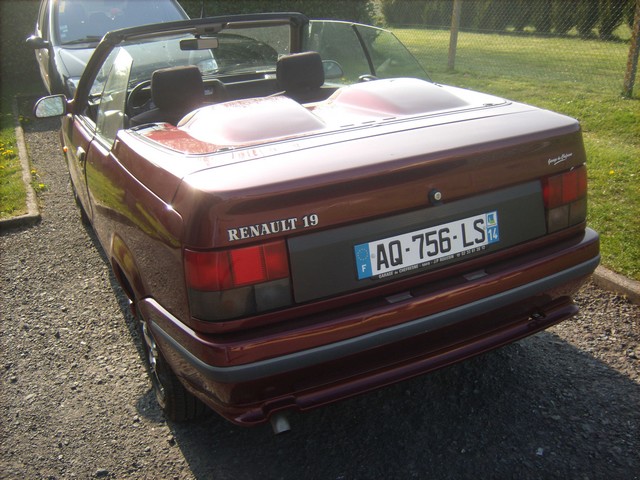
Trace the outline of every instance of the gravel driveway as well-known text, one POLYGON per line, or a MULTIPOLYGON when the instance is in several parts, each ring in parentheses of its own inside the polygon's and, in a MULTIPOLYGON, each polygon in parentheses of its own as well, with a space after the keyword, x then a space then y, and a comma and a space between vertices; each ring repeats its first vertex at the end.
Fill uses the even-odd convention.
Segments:
POLYGON ((157 407, 141 359, 126 304, 90 230, 83 227, 74 203, 65 164, 58 145, 57 121, 31 121, 24 130, 32 162, 49 189, 41 195, 42 222, 33 228, 3 232, 0 238, 0 378, 0 479, 77 478, 320 479, 495 478, 640 479, 640 308, 591 285, 578 298, 583 312, 577 317, 536 336, 456 366, 361 397, 292 418, 292 433, 274 437, 269 426, 246 429, 232 425, 214 416, 194 424, 168 424, 157 407))

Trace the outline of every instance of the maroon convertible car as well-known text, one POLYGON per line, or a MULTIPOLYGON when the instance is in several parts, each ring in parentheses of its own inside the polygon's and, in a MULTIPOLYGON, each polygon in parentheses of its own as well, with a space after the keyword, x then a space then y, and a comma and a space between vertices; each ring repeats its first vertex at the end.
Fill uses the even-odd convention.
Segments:
POLYGON ((72 100, 59 95, 41 99, 35 107, 37 117, 62 116, 61 138, 75 193, 84 216, 91 224, 139 321, 157 398, 169 419, 191 419, 210 407, 234 423, 252 425, 271 420, 277 432, 288 429, 287 413, 317 407, 430 371, 517 340, 566 319, 578 312, 571 296, 599 264, 599 235, 586 227, 587 177, 580 125, 571 118, 500 98, 431 82, 417 62, 390 32, 350 22, 312 21, 297 12, 204 18, 108 32, 90 59, 72 100))

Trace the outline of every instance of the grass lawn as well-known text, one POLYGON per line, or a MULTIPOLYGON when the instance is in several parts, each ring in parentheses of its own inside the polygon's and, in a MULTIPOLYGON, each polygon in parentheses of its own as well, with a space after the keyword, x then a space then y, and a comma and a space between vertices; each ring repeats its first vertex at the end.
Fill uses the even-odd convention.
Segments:
POLYGON ((19 215, 27 213, 26 202, 26 193, 22 179, 22 171, 15 139, 15 132, 14 121, 12 111, 12 102, 10 97, 4 98, 3 96, 0 121, 0 219, 19 215))
POLYGON ((589 186, 589 224, 601 234, 601 252, 604 265, 631 278, 640 279, 640 79, 636 83, 634 99, 626 99, 620 96, 629 44, 567 38, 542 38, 460 32, 455 72, 447 72, 449 31, 409 29, 393 29, 395 33, 426 68, 434 81, 486 92, 569 115, 581 121, 588 158, 589 186))
MULTIPOLYGON (((4 84, 0 90, 0 219, 5 219, 27 213, 26 194, 22 177, 22 170, 16 143, 13 104, 17 95, 40 95, 43 91, 40 78, 26 80, 19 88, 4 84)), ((32 169, 33 186, 36 192, 45 189, 45 185, 37 181, 37 173, 32 169)))

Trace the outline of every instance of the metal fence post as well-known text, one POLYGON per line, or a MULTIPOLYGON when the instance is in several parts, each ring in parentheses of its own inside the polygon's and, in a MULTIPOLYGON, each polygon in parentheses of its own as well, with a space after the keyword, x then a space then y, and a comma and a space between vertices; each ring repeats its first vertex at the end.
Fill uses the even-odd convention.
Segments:
POLYGON ((631 39, 626 71, 624 81, 623 90, 623 94, 626 98, 632 96, 637 69, 640 46, 640 0, 636 0, 633 31, 631 39))
POLYGON ((450 41, 449 47, 448 66, 448 70, 453 71, 455 66, 455 60, 457 47, 457 43, 460 20, 461 11, 462 5, 462 0, 454 0, 452 18, 451 24, 450 41))

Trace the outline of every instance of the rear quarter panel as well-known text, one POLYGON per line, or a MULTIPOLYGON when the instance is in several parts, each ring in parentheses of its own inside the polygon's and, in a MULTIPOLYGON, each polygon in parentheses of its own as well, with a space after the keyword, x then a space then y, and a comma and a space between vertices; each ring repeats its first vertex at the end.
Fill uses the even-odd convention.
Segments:
MULTIPOLYGON (((182 220, 179 214, 124 167, 119 157, 127 158, 132 154, 126 145, 120 142, 111 152, 96 145, 87 165, 87 179, 93 207, 93 226, 103 247, 117 274, 125 277, 132 290, 131 294, 138 300, 147 297, 159 298, 166 309, 179 318, 187 316, 187 305, 183 274, 181 245, 182 229, 182 220)), ((138 156, 139 163, 144 161, 138 156)))

